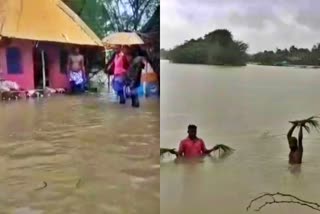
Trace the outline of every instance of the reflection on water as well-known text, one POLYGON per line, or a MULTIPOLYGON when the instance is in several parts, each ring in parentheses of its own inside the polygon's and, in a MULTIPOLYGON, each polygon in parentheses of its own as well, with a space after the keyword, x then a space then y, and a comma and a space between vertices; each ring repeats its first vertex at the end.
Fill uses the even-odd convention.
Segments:
POLYGON ((90 96, 76 97, 61 96, 35 101, 23 101, 0 104, 0 161, 1 165, 0 172, 0 213, 78 213, 113 213, 117 214, 128 213, 147 214, 159 212, 159 101, 151 99, 143 101, 140 109, 133 109, 130 105, 124 106, 109 102, 107 98, 90 96), (46 181, 47 187, 41 189, 46 181))
MULTIPOLYGON (((225 214, 254 213, 254 211, 246 212, 246 207, 252 199, 264 192, 280 192, 292 194, 307 200, 320 202, 320 193, 316 187, 320 177, 319 163, 320 137, 316 132, 310 135, 305 134, 303 164, 301 168, 288 166, 288 157, 289 151, 285 135, 290 127, 289 120, 302 118, 320 113, 320 102, 318 98, 320 89, 320 70, 314 70, 279 67, 250 66, 238 68, 194 65, 180 65, 162 62, 161 67, 162 73, 161 122, 161 146, 166 148, 177 147, 180 140, 186 137, 187 124, 192 123, 197 124, 199 128, 199 136, 204 139, 209 148, 216 144, 225 144, 235 149, 233 154, 224 159, 205 158, 203 164, 175 164, 172 158, 166 157, 161 161, 160 186, 161 213, 191 214, 198 213, 200 209, 202 214, 221 213, 225 214)), ((317 212, 307 208, 293 205, 273 205, 263 209, 258 213, 302 213, 311 214, 317 212)), ((219 157, 217 152, 214 157, 219 157)))

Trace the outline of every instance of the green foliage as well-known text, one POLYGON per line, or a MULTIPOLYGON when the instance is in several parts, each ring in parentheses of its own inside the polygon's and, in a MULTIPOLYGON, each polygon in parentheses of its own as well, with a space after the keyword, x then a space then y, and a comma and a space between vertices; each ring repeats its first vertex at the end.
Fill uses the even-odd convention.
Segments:
POLYGON ((219 144, 214 147, 217 149, 219 149, 223 151, 224 152, 228 153, 229 152, 233 152, 234 150, 234 149, 226 145, 222 144, 219 144))
POLYGON ((200 38, 196 40, 192 39, 180 45, 169 51, 162 50, 161 53, 162 58, 168 59, 176 63, 202 64, 221 65, 245 65, 247 60, 247 56, 246 52, 248 48, 248 45, 240 41, 235 41, 230 31, 223 29, 218 29, 204 36, 204 38, 200 38))
POLYGON ((307 118, 308 119, 301 120, 289 121, 290 123, 295 124, 302 127, 309 133, 310 133, 312 127, 313 128, 317 130, 319 130, 319 123, 316 119, 320 117, 314 116, 311 117, 307 118))
MULTIPOLYGON (((223 151, 223 154, 228 155, 234 151, 234 149, 226 145, 222 144, 219 144, 215 146, 214 149, 215 150, 223 151)), ((164 157, 166 154, 170 155, 168 154, 176 155, 178 154, 176 150, 173 148, 174 149, 168 148, 160 148, 160 157, 164 157)))
MULTIPOLYGON (((82 19, 98 36, 102 38, 105 35, 112 30, 108 24, 110 22, 108 18, 105 10, 102 4, 99 0, 64 0, 64 1, 73 11, 79 15, 82 19)), ((106 1, 112 1, 110 0, 103 0, 106 1)))
POLYGON ((274 52, 275 51, 266 51, 257 53, 251 56, 250 59, 251 62, 255 62, 259 64, 266 65, 281 65, 285 64, 300 65, 320 65, 320 44, 319 44, 312 46, 314 47, 310 50, 305 48, 298 48, 294 46, 291 46, 288 51, 288 49, 278 49, 274 52))
POLYGON ((101 38, 113 32, 130 31, 138 31, 150 18, 157 8, 159 4, 159 0, 64 0, 65 3, 80 16, 97 35, 101 38))
POLYGON ((164 157, 164 155, 169 154, 171 154, 176 155, 177 153, 175 149, 173 148, 174 149, 164 148, 160 148, 160 157, 164 157))

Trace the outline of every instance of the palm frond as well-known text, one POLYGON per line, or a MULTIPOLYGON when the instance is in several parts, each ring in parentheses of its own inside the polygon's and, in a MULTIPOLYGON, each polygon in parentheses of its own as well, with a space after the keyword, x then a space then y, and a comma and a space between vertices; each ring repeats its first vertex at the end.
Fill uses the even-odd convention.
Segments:
POLYGON ((316 129, 318 132, 319 130, 320 125, 317 119, 318 118, 320 117, 316 116, 313 116, 306 119, 302 120, 288 121, 290 122, 297 125, 301 127, 301 126, 308 132, 306 133, 310 133, 311 129, 312 128, 316 129))
POLYGON ((174 149, 164 148, 160 148, 160 157, 164 157, 167 153, 169 155, 170 154, 175 155, 176 154, 176 150, 174 149))
POLYGON ((305 132, 310 133, 310 127, 306 126, 303 126, 303 128, 307 131, 305 132))
POLYGON ((222 144, 219 144, 215 146, 217 149, 221 150, 226 153, 228 153, 234 151, 234 149, 226 145, 222 144))
POLYGON ((319 122, 314 118, 318 118, 316 117, 310 117, 303 121, 302 125, 305 130, 309 133, 310 133, 311 129, 312 128, 317 129, 315 130, 319 131, 319 122))

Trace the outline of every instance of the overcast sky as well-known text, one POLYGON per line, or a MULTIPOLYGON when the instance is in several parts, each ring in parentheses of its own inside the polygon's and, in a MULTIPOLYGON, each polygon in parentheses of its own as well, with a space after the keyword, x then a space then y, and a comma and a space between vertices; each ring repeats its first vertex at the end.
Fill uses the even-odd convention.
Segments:
POLYGON ((265 50, 274 50, 277 48, 288 48, 292 45, 307 48, 312 48, 313 44, 320 42, 320 0, 197 0, 161 0, 161 48, 171 48, 191 38, 198 38, 211 31, 223 28, 230 30, 235 40, 241 40, 249 44, 249 53, 265 50))

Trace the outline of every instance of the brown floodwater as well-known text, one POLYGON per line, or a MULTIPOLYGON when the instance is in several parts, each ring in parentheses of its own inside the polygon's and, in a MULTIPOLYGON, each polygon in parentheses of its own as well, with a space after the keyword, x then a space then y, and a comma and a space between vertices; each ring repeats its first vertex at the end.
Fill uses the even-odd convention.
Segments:
MULTIPOLYGON (((289 120, 303 118, 320 113, 320 70, 285 67, 273 67, 249 65, 245 67, 228 67, 175 64, 161 61, 161 125, 160 129, 161 137, 160 146, 177 148, 180 140, 186 137, 186 131, 188 123, 195 123, 198 127, 199 136, 204 139, 208 147, 222 143, 232 147, 236 150, 232 155, 224 159, 219 159, 217 153, 211 158, 206 158, 203 163, 191 164, 175 164, 173 159, 167 156, 161 161, 160 176, 160 200, 161 214, 210 214, 214 213, 229 214, 256 213, 253 209, 247 213, 246 208, 251 199, 265 192, 281 192, 295 195, 303 199, 320 203, 320 192, 318 186, 320 175, 320 134, 314 131, 309 135, 305 134, 303 163, 301 168, 288 168, 288 155, 289 151, 285 135, 290 127, 289 120)), ((276 213, 288 214, 293 213, 302 213, 306 214, 319 213, 308 208, 290 204, 265 206, 259 213, 263 214, 276 213)), ((270 198, 254 204, 253 208, 257 208, 270 198)))
POLYGON ((114 214, 159 214, 159 99, 153 98, 142 100, 141 109, 134 109, 129 106, 122 106, 112 102, 108 96, 59 96, 45 99, 0 103, 0 164, 0 213, 39 214, 63 214, 67 213, 84 214, 90 213, 95 214, 103 213, 114 214))

